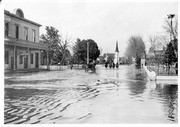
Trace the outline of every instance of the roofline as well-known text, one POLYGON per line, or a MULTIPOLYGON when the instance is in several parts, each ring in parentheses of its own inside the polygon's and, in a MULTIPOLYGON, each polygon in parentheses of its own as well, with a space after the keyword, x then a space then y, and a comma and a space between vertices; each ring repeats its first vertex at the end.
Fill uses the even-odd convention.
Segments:
POLYGON ((23 18, 21 18, 12 13, 8 12, 10 11, 4 10, 4 14, 8 15, 9 16, 13 17, 26 22, 30 23, 39 27, 43 25, 40 24, 27 19, 23 18))

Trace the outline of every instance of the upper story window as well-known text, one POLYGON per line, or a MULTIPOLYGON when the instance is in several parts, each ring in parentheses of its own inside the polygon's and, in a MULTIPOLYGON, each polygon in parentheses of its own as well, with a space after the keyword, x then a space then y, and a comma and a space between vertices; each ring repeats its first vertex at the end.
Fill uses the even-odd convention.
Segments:
POLYGON ((29 29, 25 28, 24 29, 25 40, 28 41, 28 30, 29 29))
POLYGON ((37 31, 33 30, 33 42, 36 42, 36 32, 37 31))
POLYGON ((9 23, 6 22, 5 25, 5 36, 9 36, 9 23))
POLYGON ((19 27, 20 26, 16 25, 16 38, 19 39, 19 27))

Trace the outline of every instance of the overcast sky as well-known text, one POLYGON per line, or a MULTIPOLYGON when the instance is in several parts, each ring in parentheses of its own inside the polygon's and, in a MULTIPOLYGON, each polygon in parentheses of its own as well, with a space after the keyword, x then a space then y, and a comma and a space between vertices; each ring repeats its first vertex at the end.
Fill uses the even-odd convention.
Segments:
POLYGON ((42 26, 40 29, 40 34, 45 33, 45 26, 52 26, 59 30, 62 35, 71 37, 75 40, 77 38, 84 39, 88 39, 90 38, 97 42, 98 46, 103 49, 103 52, 115 52, 115 44, 117 40, 119 44, 120 55, 123 55, 128 42, 129 37, 132 35, 141 35, 147 44, 147 39, 150 35, 155 34, 163 31, 162 26, 167 15, 172 13, 177 15, 178 10, 178 6, 177 2, 115 2, 54 2, 44 2, 36 0, 36 2, 32 2, 32 0, 29 0, 29 2, 18 2, 18 0, 13 0, 12 2, 8 2, 9 0, 4 3, 4 8, 9 11, 12 12, 14 8, 20 8, 23 10, 25 18, 36 22, 41 24, 42 26))

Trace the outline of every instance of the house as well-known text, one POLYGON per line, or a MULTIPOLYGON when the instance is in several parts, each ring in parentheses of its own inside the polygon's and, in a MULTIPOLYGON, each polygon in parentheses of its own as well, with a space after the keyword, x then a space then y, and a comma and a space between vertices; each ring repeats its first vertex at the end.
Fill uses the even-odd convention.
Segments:
POLYGON ((28 69, 41 68, 39 67, 43 64, 47 64, 48 62, 48 58, 43 58, 42 52, 45 51, 48 53, 48 45, 43 43, 39 42, 39 29, 41 25, 35 22, 25 18, 23 11, 20 9, 14 9, 13 13, 10 12, 6 10, 4 12, 4 68, 9 70, 28 69))
POLYGON ((146 63, 150 65, 155 65, 155 63, 160 63, 163 59, 164 55, 163 57, 165 50, 165 49, 164 45, 160 44, 162 45, 158 45, 158 46, 153 48, 153 47, 150 48, 146 56, 146 63))

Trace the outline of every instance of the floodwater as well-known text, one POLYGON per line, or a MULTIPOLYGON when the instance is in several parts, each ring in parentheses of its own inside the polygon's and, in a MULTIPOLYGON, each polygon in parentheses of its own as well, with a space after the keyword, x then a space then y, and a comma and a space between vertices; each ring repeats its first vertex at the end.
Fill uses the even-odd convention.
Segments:
MULTIPOLYGON (((64 80, 55 79, 58 74, 62 73, 66 74, 71 73, 70 70, 64 72, 54 71, 36 74, 36 78, 40 75, 45 76, 49 74, 54 78, 50 80, 49 84, 42 87, 42 84, 47 84, 47 81, 41 82, 40 86, 38 81, 34 82, 29 81, 28 82, 16 81, 12 82, 16 77, 5 81, 5 89, 4 124, 58 124, 63 123, 70 124, 95 123, 99 124, 103 123, 107 124, 136 123, 178 123, 178 84, 157 84, 154 82, 147 81, 146 73, 140 69, 136 69, 132 66, 123 65, 116 69, 106 69, 102 66, 97 66, 97 70, 96 73, 85 73, 84 70, 73 70, 73 73, 77 76, 70 76, 64 80)), ((24 78, 28 78, 27 74, 24 78)))

